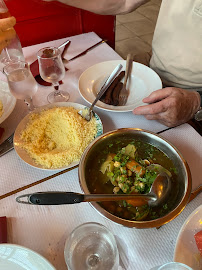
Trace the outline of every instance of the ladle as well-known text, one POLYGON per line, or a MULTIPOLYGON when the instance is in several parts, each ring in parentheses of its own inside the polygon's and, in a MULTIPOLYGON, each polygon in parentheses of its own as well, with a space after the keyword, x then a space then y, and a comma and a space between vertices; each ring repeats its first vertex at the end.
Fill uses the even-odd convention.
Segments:
POLYGON ((93 201, 99 202, 104 201, 110 201, 139 199, 144 201, 143 205, 147 203, 152 206, 156 206, 161 205, 167 200, 171 190, 171 181, 169 176, 165 173, 160 173, 156 178, 152 185, 149 194, 83 194, 71 192, 41 192, 29 194, 22 195, 16 198, 16 201, 20 203, 40 205, 51 205, 70 204, 93 201))

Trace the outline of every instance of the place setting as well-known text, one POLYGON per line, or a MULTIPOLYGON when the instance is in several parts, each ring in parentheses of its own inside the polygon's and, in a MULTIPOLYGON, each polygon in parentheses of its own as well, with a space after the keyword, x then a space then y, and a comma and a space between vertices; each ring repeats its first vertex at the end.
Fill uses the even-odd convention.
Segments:
MULTIPOLYGON (((94 44, 76 53, 69 60, 68 71, 61 50, 52 42, 37 47, 38 67, 38 75, 32 73, 29 63, 20 61, 4 66, 4 72, 8 81, 5 88, 15 102, 18 98, 28 106, 27 116, 23 117, 15 130, 10 148, 15 150, 1 154, 1 148, 4 143, 0 145, 0 152, 4 179, 8 170, 9 178, 4 182, 0 199, 2 203, 1 216, 6 215, 10 216, 9 233, 15 218, 18 227, 11 243, 0 244, 0 264, 5 263, 9 269, 23 269, 20 260, 10 263, 4 254, 24 253, 23 261, 38 269, 77 269, 134 270, 133 266, 137 263, 139 269, 144 270, 138 254, 139 243, 144 243, 147 254, 153 244, 157 248, 152 250, 153 261, 146 257, 145 264, 148 270, 153 269, 163 270, 164 264, 178 262, 194 269, 194 264, 179 255, 186 233, 190 228, 185 222, 180 232, 175 246, 173 242, 177 233, 172 234, 173 224, 179 229, 182 225, 179 218, 183 212, 187 217, 187 208, 190 212, 199 203, 200 197, 190 203, 190 197, 193 193, 192 188, 192 169, 176 145, 165 138, 162 132, 168 129, 159 125, 156 133, 155 124, 150 126, 151 130, 145 129, 147 121, 142 118, 135 123, 136 116, 132 115, 132 110, 137 107, 143 105, 142 99, 154 91, 163 87, 160 77, 150 68, 133 61, 133 55, 129 54, 126 60, 117 59, 109 60, 105 57, 98 63, 91 64, 73 79, 77 79, 78 83, 77 87, 71 88, 68 83, 72 79, 71 74, 79 61, 87 63, 94 51, 102 48, 106 41, 98 39, 94 44), (159 251, 158 236, 163 239, 165 234, 172 238, 166 240, 169 252, 156 255, 159 251), (42 86, 35 78, 39 75, 49 86, 42 86), (122 255, 118 235, 127 248, 122 255), (36 101, 43 97, 47 104, 42 106, 36 101), (12 208, 16 208, 16 213, 12 214, 12 208), (173 244, 176 248, 172 254, 173 244), (21 219, 21 227, 19 223, 19 215, 21 219), (142 126, 137 125, 141 120, 142 126), (124 121, 120 125, 120 118, 124 121), (117 128, 112 128, 111 123, 117 128), (72 62, 76 58, 78 62, 72 62), (124 262, 124 256, 128 263, 124 262), (23 235, 27 228, 28 232, 23 235)), ((198 249, 195 245, 195 236, 201 229, 198 219, 198 207, 188 220, 193 220, 197 215, 195 223, 191 222, 191 228, 195 232, 188 241, 193 241, 195 258, 200 258, 198 249)), ((72 42, 67 42, 67 53, 69 49, 73 50, 72 42)), ((9 108, 7 114, 11 114, 14 108, 9 108)), ((5 111, 7 106, 3 100, 3 107, 5 111)), ((195 196, 202 191, 200 186, 195 196)))

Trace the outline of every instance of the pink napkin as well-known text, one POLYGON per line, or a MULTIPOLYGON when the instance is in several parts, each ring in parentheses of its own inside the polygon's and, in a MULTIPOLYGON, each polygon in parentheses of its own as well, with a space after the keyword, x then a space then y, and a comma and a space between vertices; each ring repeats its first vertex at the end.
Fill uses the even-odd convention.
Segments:
POLYGON ((6 216, 2 216, 1 218, 0 216, 0 243, 7 243, 7 220, 6 216))

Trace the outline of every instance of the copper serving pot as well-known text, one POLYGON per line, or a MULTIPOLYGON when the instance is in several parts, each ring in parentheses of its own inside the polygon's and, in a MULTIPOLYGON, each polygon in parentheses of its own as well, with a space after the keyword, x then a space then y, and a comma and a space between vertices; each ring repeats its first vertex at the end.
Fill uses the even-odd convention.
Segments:
POLYGON ((149 131, 135 128, 124 128, 111 131, 106 133, 96 138, 86 149, 82 156, 79 166, 79 179, 81 187, 86 195, 90 193, 88 185, 86 179, 86 171, 93 159, 98 159, 99 155, 105 148, 110 142, 115 142, 124 138, 130 139, 132 140, 136 139, 150 144, 154 146, 165 153, 172 161, 174 165, 178 171, 177 182, 176 189, 178 186, 177 195, 173 200, 172 209, 164 216, 153 220, 141 221, 137 221, 124 219, 116 216, 112 214, 103 208, 99 203, 95 202, 91 202, 90 204, 103 215, 107 218, 115 222, 123 225, 128 227, 145 228, 159 227, 168 222, 172 220, 181 213, 188 202, 191 192, 192 183, 190 170, 188 165, 179 151, 169 142, 162 137, 156 134, 149 131))

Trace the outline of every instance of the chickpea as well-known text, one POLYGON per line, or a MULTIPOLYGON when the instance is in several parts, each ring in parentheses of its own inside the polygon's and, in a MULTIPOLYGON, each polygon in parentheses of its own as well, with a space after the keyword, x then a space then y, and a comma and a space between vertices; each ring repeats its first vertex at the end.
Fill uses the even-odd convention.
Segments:
POLYGON ((127 174, 128 176, 132 176, 132 171, 131 170, 127 170, 127 174))
POLYGON ((122 190, 123 186, 123 183, 118 183, 118 185, 122 190))
POLYGON ((143 161, 146 166, 149 166, 151 163, 149 160, 145 159, 143 161))
POLYGON ((138 191, 135 186, 132 186, 131 189, 131 191, 137 193, 138 191))
POLYGON ((116 168, 120 167, 121 163, 117 161, 114 162, 114 167, 118 167, 116 168))
POLYGON ((125 167, 120 167, 121 174, 122 172, 123 174, 125 170, 126 172, 126 167, 124 166, 125 167))
POLYGON ((115 187, 113 190, 114 193, 118 193, 118 192, 120 189, 120 187, 115 187))
POLYGON ((140 181, 139 186, 142 190, 145 186, 145 184, 141 182, 140 181))

